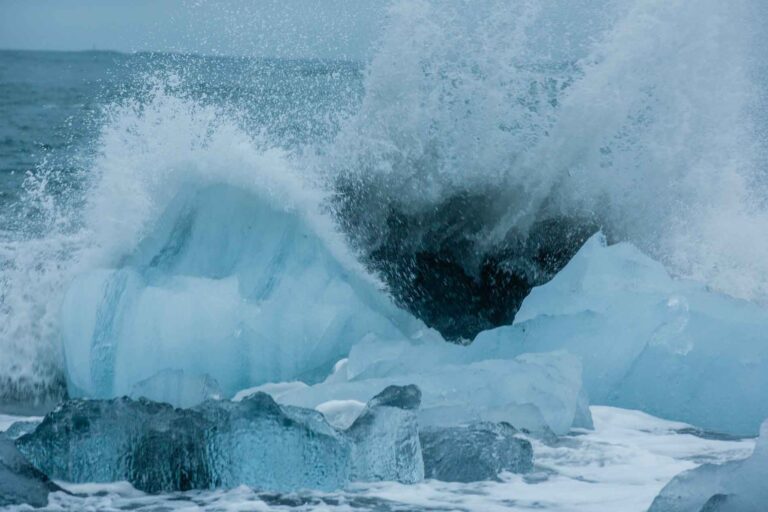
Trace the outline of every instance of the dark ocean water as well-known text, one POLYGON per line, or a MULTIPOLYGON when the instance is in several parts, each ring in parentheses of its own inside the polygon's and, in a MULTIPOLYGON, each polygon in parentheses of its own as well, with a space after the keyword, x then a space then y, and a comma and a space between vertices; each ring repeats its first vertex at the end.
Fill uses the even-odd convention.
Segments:
POLYGON ((143 53, 85 52, 0 51, 0 210, 2 217, 1 229, 22 229, 24 222, 10 222, 17 214, 17 204, 22 197, 24 177, 43 168, 62 176, 87 168, 87 162, 104 121, 104 109, 112 104, 139 98, 152 86, 153 80, 178 83, 180 93, 202 104, 213 104, 237 119, 250 131, 268 133, 271 141, 293 150, 308 142, 326 140, 335 134, 340 116, 354 108, 362 94, 362 66, 347 62, 260 60, 242 58, 143 53))

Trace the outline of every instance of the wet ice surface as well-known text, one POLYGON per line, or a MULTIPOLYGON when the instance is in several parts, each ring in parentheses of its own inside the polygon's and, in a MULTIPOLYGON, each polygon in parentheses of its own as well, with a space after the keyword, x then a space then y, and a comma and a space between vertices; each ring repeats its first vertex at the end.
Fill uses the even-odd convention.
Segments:
POLYGON ((312 492, 284 494, 262 493, 243 487, 225 491, 188 492, 156 496, 144 494, 124 483, 104 484, 64 485, 68 490, 82 495, 78 498, 57 492, 51 495, 48 510, 227 511, 263 510, 330 511, 481 511, 486 512, 544 510, 566 512, 622 512, 645 511, 663 486, 678 473, 705 462, 719 463, 749 457, 754 447, 754 439, 737 440, 691 434, 686 424, 661 420, 639 412, 607 407, 591 407, 595 425, 595 431, 577 430, 551 447, 533 439, 535 463, 534 473, 527 475, 502 475, 501 481, 465 484, 430 481, 412 485, 390 483, 356 484, 343 492, 329 493, 312 492))

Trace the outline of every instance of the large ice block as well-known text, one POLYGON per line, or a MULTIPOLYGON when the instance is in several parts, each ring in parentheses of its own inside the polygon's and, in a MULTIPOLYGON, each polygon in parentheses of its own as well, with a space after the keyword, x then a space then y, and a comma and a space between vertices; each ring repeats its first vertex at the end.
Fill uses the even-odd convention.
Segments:
POLYGON ((335 362, 346 355, 352 345, 370 333, 384 339, 402 339, 405 331, 423 325, 411 316, 395 307, 378 286, 347 262, 302 214, 280 204, 279 200, 228 185, 212 185, 207 187, 182 189, 137 247, 116 259, 118 265, 84 273, 71 283, 62 307, 61 330, 71 396, 109 398, 131 393, 135 385, 162 372, 182 371, 190 375, 211 375, 228 397, 238 390, 271 381, 302 380, 313 383, 327 374, 335 362))
POLYGON ((366 402, 386 386, 415 384, 421 389, 422 395, 419 422, 421 426, 451 426, 477 421, 507 422, 518 428, 539 432, 567 433, 574 424, 588 422, 589 412, 581 386, 581 365, 576 357, 564 352, 541 354, 527 354, 505 359, 475 357, 478 353, 466 347, 446 343, 440 339, 427 337, 419 342, 404 341, 400 343, 371 339, 355 346, 346 365, 325 382, 287 392, 277 398, 278 402, 306 407, 321 407, 329 401, 350 400, 366 402))
POLYGON ((169 405, 143 399, 75 400, 67 402, 50 414, 34 432, 21 437, 16 444, 35 466, 54 478, 75 482, 108 482, 126 480, 138 488, 149 492, 172 491, 246 485, 269 490, 294 490, 302 488, 336 489, 348 483, 350 444, 345 437, 327 424, 319 412, 280 407, 265 393, 257 393, 240 402, 208 401, 192 409, 175 409, 169 405))
POLYGON ((145 431, 146 425, 156 418, 156 423, 168 425, 175 417, 173 406, 157 403, 143 399, 135 401, 125 397, 107 401, 95 400, 74 400, 66 402, 47 415, 39 426, 31 433, 21 436, 16 442, 19 449, 36 467, 52 478, 73 482, 108 482, 124 480, 131 481, 134 469, 132 453, 145 431))
POLYGON ((220 487, 231 488, 243 485, 270 491, 293 491, 301 489, 335 490, 344 487, 351 481, 394 480, 409 484, 423 479, 423 465, 416 418, 419 390, 414 386, 388 388, 368 404, 362 414, 346 432, 333 428, 318 411, 292 406, 280 406, 267 393, 257 392, 239 401, 210 400, 190 409, 180 409, 145 399, 73 400, 66 402, 46 417, 36 430, 20 437, 16 442, 20 451, 39 469, 53 478, 74 482, 103 482, 126 481, 146 492, 179 491, 220 487))
POLYGON ((762 424, 760 435, 753 454, 745 460, 728 462, 721 465, 707 464, 680 474, 665 486, 653 502, 649 512, 762 512, 768 509, 768 420, 762 424))
POLYGON ((672 278, 660 264, 626 243, 607 246, 602 235, 595 235, 551 282, 533 290, 524 302, 513 325, 480 333, 468 351, 478 353, 464 360, 492 357, 511 357, 522 353, 564 349, 582 358, 584 384, 592 403, 639 409, 658 416, 684 421, 709 430, 741 435, 755 435, 763 418, 768 415, 768 343, 768 310, 758 305, 714 292, 695 282, 672 278))

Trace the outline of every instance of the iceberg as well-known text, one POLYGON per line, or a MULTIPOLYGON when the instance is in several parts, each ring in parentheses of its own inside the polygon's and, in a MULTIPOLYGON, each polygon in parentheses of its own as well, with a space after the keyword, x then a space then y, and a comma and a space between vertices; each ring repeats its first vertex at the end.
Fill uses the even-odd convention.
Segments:
POLYGON ((518 437, 518 431, 507 423, 479 422, 461 426, 445 428, 431 427, 421 430, 420 437, 426 478, 452 482, 471 482, 497 479, 500 472, 527 473, 533 470, 533 453, 531 444, 528 440, 518 437))
POLYGON ((671 277, 663 266, 627 243, 607 245, 604 237, 600 234, 592 237, 552 281, 533 290, 523 303, 513 325, 480 333, 467 351, 466 361, 492 356, 505 358, 528 352, 564 350, 581 357, 584 385, 592 403, 642 410, 654 415, 686 422, 708 430, 736 435, 755 436, 768 409, 768 377, 768 312, 759 305, 715 292, 698 283, 671 277))
POLYGON ((224 184, 182 188, 141 241, 128 253, 115 258, 116 266, 88 271, 75 278, 64 298, 61 314, 61 330, 69 390, 72 397, 109 398, 131 394, 161 372, 184 372, 190 375, 209 375, 227 397, 239 390, 269 382, 299 380, 316 383, 331 371, 333 364, 347 354, 352 345, 371 333, 382 339, 401 339, 424 324, 394 306, 377 284, 339 254, 330 238, 318 235, 321 230, 297 211, 265 193, 224 184))
POLYGON ((264 490, 288 492, 303 489, 336 490, 353 481, 389 480, 410 483, 422 480, 424 472, 415 411, 418 407, 420 391, 414 386, 388 388, 367 404, 363 412, 348 430, 340 431, 328 424, 321 413, 310 409, 278 405, 267 393, 257 392, 239 401, 209 400, 190 409, 177 409, 168 404, 126 397, 107 400, 70 400, 49 414, 35 430, 20 437, 16 442, 18 449, 38 469, 53 478, 76 483, 128 481, 139 490, 152 493, 198 489, 229 488, 245 485, 264 490))
POLYGON ((589 422, 590 415, 581 385, 581 365, 576 357, 566 353, 526 354, 507 359, 491 358, 472 361, 470 355, 478 353, 468 347, 450 344, 437 337, 426 337, 418 341, 383 341, 370 338, 354 347, 346 364, 324 382, 283 393, 276 399, 281 403, 310 408, 327 408, 329 402, 340 401, 367 402, 386 386, 416 384, 422 393, 418 419, 420 426, 454 426, 478 421, 507 422, 518 428, 545 434, 566 434, 575 423, 577 427, 589 422))
POLYGON ((70 400, 49 414, 35 431, 16 440, 19 450, 39 469, 53 478, 73 482, 105 482, 126 481, 146 492, 176 491, 245 485, 278 491, 305 488, 332 490, 348 483, 350 443, 325 422, 321 414, 314 411, 301 412, 280 407, 265 393, 257 393, 240 402, 208 401, 192 409, 176 409, 169 405, 142 399, 121 398, 109 400, 70 400))
MULTIPOLYGON (((185 434, 194 429, 198 437, 202 438, 201 419, 190 413, 178 413, 172 406, 141 399, 137 401, 125 397, 111 400, 69 400, 47 415, 39 426, 32 432, 22 436, 16 441, 17 447, 36 467, 52 478, 72 482, 101 482, 126 481, 135 482, 138 488, 142 487, 136 476, 142 473, 144 468, 140 467, 143 455, 135 450, 142 444, 145 435, 153 431, 166 432, 177 439, 194 436, 185 434), (170 432, 170 427, 176 427, 176 431, 170 432)), ((190 473, 185 465, 180 465, 178 472, 190 473)))
POLYGON ((35 507, 43 507, 48 505, 48 493, 62 490, 25 459, 15 446, 13 440, 0 433, 0 507, 25 504, 35 507))
POLYGON ((764 421, 760 430, 760 437, 751 456, 744 460, 728 462, 719 465, 707 464, 685 472, 676 477, 666 485, 654 500, 648 512, 761 512, 768 508, 768 421, 764 421))
POLYGON ((654 415, 691 423, 705 430, 741 436, 755 435, 768 409, 768 376, 768 315, 763 307, 709 290, 701 284, 671 277, 663 266, 627 243, 608 245, 601 233, 590 238, 568 265, 547 284, 534 289, 522 304, 514 324, 480 333, 469 346, 449 345, 431 331, 416 339, 386 340, 370 336, 353 346, 344 364, 325 382, 287 393, 277 400, 312 408, 330 400, 366 401, 385 385, 415 383, 424 392, 419 418, 421 425, 447 426, 476 421, 507 422, 519 428, 535 431, 546 428, 563 435, 570 428, 591 426, 587 402, 642 410, 654 415), (553 350, 574 354, 543 355, 553 350))

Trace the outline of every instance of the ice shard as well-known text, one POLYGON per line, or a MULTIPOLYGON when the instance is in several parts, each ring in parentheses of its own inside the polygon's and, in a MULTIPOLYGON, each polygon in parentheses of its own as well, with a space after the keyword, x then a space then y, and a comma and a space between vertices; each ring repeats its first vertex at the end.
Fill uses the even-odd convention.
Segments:
POLYGON ((530 442, 518 436, 519 431, 507 423, 479 422, 461 426, 444 428, 436 427, 428 427, 421 430, 420 435, 426 478, 455 482, 470 482, 497 479, 500 472, 526 473, 533 469, 533 452, 530 442))
POLYGON ((768 420, 762 424, 760 435, 753 454, 745 460, 728 462, 720 465, 707 464, 680 474, 665 486, 653 502, 649 512, 761 512, 768 509, 768 420))

